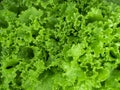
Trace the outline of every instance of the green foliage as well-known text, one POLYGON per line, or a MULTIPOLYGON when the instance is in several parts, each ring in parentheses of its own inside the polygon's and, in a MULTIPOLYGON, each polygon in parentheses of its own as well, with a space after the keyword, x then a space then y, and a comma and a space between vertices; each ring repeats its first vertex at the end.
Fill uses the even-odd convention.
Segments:
POLYGON ((0 90, 120 90, 120 8, 119 3, 113 3, 116 1, 104 0, 106 1, 96 0, 2 0, 0 3, 0 90))

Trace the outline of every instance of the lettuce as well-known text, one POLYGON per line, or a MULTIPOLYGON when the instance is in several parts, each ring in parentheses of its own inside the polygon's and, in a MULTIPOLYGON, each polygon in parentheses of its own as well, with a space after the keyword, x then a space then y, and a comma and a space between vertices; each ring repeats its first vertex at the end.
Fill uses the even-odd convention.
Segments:
POLYGON ((0 90, 120 90, 120 8, 119 3, 113 1, 109 2, 110 0, 74 0, 17 0, 19 1, 13 0, 2 0, 0 3, 0 90))

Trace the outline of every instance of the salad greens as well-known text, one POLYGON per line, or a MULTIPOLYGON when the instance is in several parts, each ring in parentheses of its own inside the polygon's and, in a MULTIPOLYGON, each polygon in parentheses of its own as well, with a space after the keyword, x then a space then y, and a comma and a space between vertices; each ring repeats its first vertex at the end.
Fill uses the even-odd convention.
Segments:
POLYGON ((0 3, 0 90, 120 90, 120 8, 119 4, 108 2, 111 0, 1 0, 0 3))

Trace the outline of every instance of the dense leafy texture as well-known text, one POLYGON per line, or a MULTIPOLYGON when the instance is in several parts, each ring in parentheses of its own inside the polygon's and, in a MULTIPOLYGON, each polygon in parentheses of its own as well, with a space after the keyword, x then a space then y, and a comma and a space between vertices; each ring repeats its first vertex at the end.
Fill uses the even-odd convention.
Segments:
POLYGON ((119 4, 113 3, 109 0, 103 1, 105 0, 1 0, 0 3, 0 90, 120 90, 120 8, 119 4))

